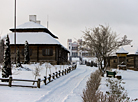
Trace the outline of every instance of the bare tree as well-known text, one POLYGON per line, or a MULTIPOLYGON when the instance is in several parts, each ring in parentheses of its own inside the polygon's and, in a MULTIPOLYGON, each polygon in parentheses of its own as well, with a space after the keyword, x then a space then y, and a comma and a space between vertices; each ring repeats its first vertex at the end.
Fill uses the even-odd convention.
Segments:
POLYGON ((49 63, 47 61, 45 64, 46 72, 46 77, 47 75, 47 70, 49 66, 49 63))
POLYGON ((116 32, 111 31, 111 28, 108 26, 99 25, 101 26, 97 27, 96 27, 92 29, 92 28, 87 29, 84 31, 83 32, 84 34, 83 39, 84 37, 83 46, 87 46, 90 52, 94 52, 95 53, 97 58, 98 58, 99 66, 100 64, 99 68, 101 72, 104 72, 106 69, 107 64, 106 62, 106 66, 103 67, 102 64, 102 63, 105 59, 106 61, 109 55, 110 55, 121 46, 130 44, 132 41, 133 40, 128 40, 126 35, 123 37, 121 41, 120 42, 118 37, 117 39, 117 35, 116 32))
MULTIPOLYGON (((40 76, 40 72, 41 70, 40 65, 36 66, 35 67, 35 68, 33 72, 33 74, 35 78, 35 81, 37 77, 40 76)), ((35 83, 36 82, 33 82, 33 86, 35 83)))

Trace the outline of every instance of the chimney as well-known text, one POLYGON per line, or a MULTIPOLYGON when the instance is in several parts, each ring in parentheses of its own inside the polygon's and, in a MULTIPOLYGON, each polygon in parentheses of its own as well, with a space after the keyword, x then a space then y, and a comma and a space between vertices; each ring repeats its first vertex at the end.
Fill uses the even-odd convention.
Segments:
POLYGON ((29 21, 35 22, 36 24, 36 15, 29 15, 29 21))
POLYGON ((40 24, 40 21, 36 21, 37 24, 40 24))
POLYGON ((29 15, 29 21, 36 22, 34 23, 40 24, 40 21, 36 20, 36 15, 29 15))

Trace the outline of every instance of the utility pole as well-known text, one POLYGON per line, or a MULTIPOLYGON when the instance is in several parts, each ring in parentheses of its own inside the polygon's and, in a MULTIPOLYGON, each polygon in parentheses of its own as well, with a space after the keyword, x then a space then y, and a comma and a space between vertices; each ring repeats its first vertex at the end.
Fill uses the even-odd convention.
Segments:
POLYGON ((48 14, 47 17, 47 30, 48 28, 48 24, 49 26, 48 22, 49 24, 48 19, 48 14))
POLYGON ((15 8, 14 21, 14 37, 15 49, 15 65, 16 63, 16 0, 15 1, 15 8))

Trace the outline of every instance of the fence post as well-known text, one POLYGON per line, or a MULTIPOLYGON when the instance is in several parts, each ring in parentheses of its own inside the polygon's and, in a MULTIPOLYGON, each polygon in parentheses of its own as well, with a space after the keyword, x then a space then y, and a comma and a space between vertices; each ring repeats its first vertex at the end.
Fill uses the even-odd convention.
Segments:
POLYGON ((48 78, 50 83, 51 81, 51 74, 50 73, 48 78))
POLYGON ((69 74, 71 71, 71 67, 69 67, 69 74))
POLYGON ((59 71, 59 78, 61 75, 60 76, 61 73, 59 69, 59 71))
POLYGON ((55 74, 54 72, 52 77, 53 77, 54 80, 55 78, 55 74))
POLYGON ((67 73, 69 73, 69 69, 67 67, 67 73))
POLYGON ((40 87, 40 83, 41 79, 39 78, 38 77, 37 86, 39 89, 40 87))
POLYGON ((12 85, 12 76, 10 76, 9 79, 9 87, 13 86, 12 85))
POLYGON ((64 74, 64 70, 62 70, 62 77, 64 74))
POLYGON ((58 78, 58 72, 56 72, 56 78, 58 78))
POLYGON ((70 65, 71 71, 73 70, 71 66, 70 65))
POLYGON ((65 76, 67 73, 66 68, 65 70, 65 76))
POLYGON ((46 86, 46 79, 47 79, 45 75, 44 78, 44 82, 46 86))
POLYGON ((75 66, 75 70, 77 67, 77 63, 75 66))

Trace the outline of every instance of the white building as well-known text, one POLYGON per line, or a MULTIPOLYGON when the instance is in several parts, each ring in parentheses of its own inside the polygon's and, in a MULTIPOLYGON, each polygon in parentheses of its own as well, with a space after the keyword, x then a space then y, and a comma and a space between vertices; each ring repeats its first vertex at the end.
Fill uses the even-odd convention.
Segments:
POLYGON ((87 51, 86 50, 86 49, 83 50, 79 50, 78 47, 78 43, 81 43, 82 41, 82 39, 78 39, 78 42, 74 41, 73 43, 72 40, 73 39, 68 39, 67 42, 67 48, 70 52, 69 57, 82 57, 80 58, 85 57, 89 57, 92 55, 87 51))

